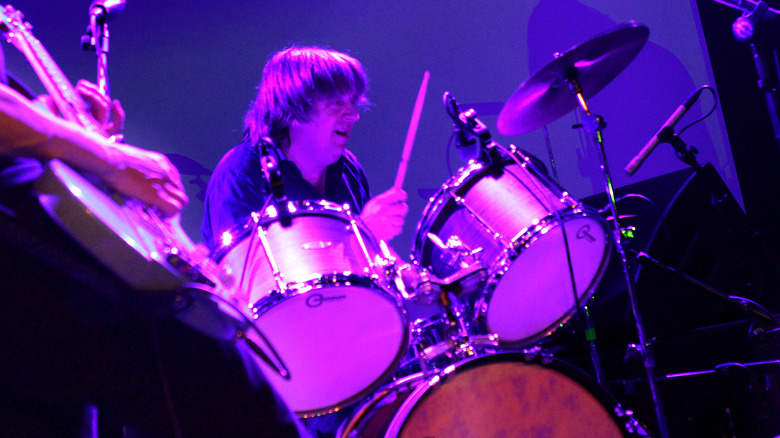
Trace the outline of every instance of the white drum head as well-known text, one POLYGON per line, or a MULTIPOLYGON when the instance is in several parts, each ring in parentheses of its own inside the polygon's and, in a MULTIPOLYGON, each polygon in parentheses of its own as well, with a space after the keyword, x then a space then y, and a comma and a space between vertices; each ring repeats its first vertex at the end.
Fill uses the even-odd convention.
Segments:
POLYGON ((316 289, 294 295, 275 305, 259 316, 255 324, 272 344, 290 374, 288 381, 266 367, 266 375, 290 408, 300 415, 320 414, 345 405, 365 396, 394 371, 406 351, 408 339, 408 329, 405 316, 395 301, 378 288, 369 288, 352 285, 342 285, 316 289))
POLYGON ((498 334, 501 342, 520 343, 530 343, 548 334, 559 324, 566 320, 577 308, 577 304, 585 305, 605 267, 610 245, 603 221, 596 217, 583 216, 564 221, 567 240, 576 284, 579 303, 576 304, 562 228, 559 224, 540 235, 511 262, 505 272, 498 280, 490 296, 486 322, 488 332, 498 334))

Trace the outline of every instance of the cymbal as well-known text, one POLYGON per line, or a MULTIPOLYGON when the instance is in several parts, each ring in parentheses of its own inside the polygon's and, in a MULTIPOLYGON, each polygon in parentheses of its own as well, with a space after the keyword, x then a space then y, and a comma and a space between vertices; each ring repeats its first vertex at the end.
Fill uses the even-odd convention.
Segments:
POLYGON ((519 86, 506 103, 499 114, 497 123, 499 133, 507 136, 524 134, 542 127, 558 119, 578 106, 576 95, 570 85, 574 80, 580 86, 584 100, 591 98, 608 84, 633 61, 648 39, 649 29, 645 26, 630 21, 609 32, 596 37, 570 49, 555 59, 519 86))

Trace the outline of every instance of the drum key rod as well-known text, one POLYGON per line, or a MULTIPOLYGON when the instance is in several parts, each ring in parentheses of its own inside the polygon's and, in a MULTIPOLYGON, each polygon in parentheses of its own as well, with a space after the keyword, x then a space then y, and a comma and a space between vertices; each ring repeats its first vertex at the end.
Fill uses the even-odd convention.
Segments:
POLYGON ((366 258, 369 268, 372 272, 370 274, 371 278, 378 278, 376 271, 376 265, 372 259, 369 253, 366 245, 361 235, 357 224, 357 220, 352 216, 350 211, 347 207, 346 212, 349 218, 351 231, 353 232, 364 256, 366 258))
MULTIPOLYGON (((271 246, 266 237, 264 229, 258 220, 253 231, 253 237, 256 236, 260 239, 261 246, 266 259, 271 267, 273 277, 279 291, 285 291, 287 286, 283 279, 283 275, 278 267, 275 259, 270 251, 271 246)), ((245 266, 249 265, 249 259, 251 252, 248 248, 247 253, 247 260, 245 266)), ((250 280, 249 288, 248 286, 247 289, 251 294, 252 289, 251 286, 251 282, 254 278, 254 275, 250 280)), ((254 243, 254 237, 250 242, 250 246, 253 241, 254 243)), ((242 282, 239 284, 243 284, 243 273, 242 276, 242 282)))

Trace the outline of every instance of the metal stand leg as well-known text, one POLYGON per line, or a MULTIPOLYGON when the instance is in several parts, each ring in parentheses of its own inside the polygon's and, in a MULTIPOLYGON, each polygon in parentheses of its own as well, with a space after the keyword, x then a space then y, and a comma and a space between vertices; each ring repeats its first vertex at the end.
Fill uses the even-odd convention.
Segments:
POLYGON ((581 108, 585 111, 587 116, 583 118, 583 128, 594 134, 599 150, 600 158, 605 179, 606 191, 612 210, 612 216, 614 227, 614 238, 619 257, 620 257, 625 281, 629 295, 633 315, 635 320, 639 341, 639 347, 649 386, 650 394, 655 411, 658 431, 661 438, 668 438, 668 432, 665 417, 657 387, 655 368, 655 360, 649 344, 646 339, 644 326, 638 307, 638 303, 625 252, 623 246, 614 191, 605 151, 603 139, 601 132, 606 125, 600 116, 592 115, 588 107, 576 78, 567 78, 571 89, 575 93, 581 108))

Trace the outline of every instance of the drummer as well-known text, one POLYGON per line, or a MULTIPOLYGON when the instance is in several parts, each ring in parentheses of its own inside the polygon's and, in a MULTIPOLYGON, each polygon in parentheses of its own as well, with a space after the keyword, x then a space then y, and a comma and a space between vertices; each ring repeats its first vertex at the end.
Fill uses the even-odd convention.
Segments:
POLYGON ((273 54, 264 67, 257 95, 244 119, 244 138, 242 143, 228 151, 218 164, 208 184, 202 228, 203 241, 212 249, 218 249, 221 234, 247 221, 251 214, 261 210, 275 197, 292 201, 324 199, 342 205, 347 203, 366 225, 376 238, 388 242, 401 232, 408 209, 406 202, 407 195, 402 189, 393 188, 372 198, 364 170, 355 156, 346 146, 353 129, 368 101, 366 95, 368 88, 367 76, 360 62, 350 55, 325 48, 292 46, 273 54), (280 184, 262 168, 269 157, 279 163, 280 184))

